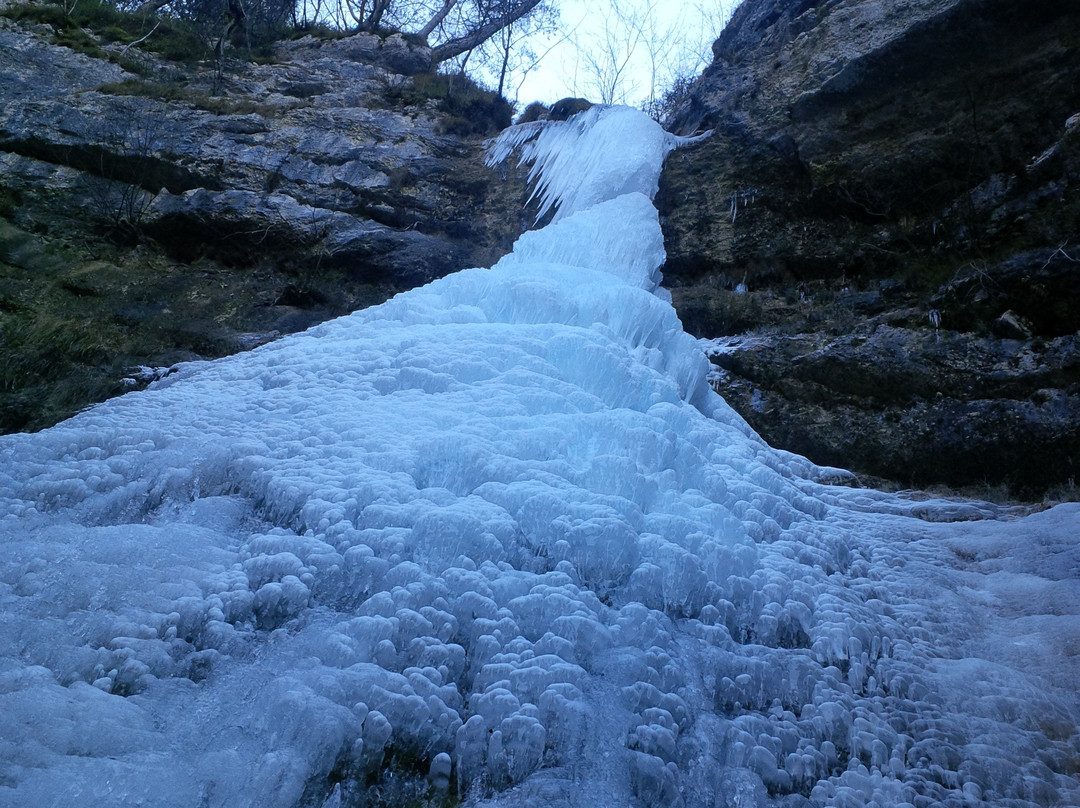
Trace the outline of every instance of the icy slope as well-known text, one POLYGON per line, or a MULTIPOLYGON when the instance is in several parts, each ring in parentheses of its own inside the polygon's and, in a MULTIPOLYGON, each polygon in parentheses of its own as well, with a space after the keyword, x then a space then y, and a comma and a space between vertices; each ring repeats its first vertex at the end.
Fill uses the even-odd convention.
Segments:
POLYGON ((0 438, 0 806, 331 806, 367 803, 365 785, 391 764, 378 789, 388 795, 406 767, 439 775, 469 804, 609 806, 1078 805, 1079 508, 1066 505, 1022 520, 960 521, 997 515, 988 506, 917 502, 814 483, 823 470, 768 447, 707 387, 705 359, 658 288, 663 239, 650 199, 661 159, 677 142, 633 109, 597 108, 571 122, 508 132, 494 156, 523 145, 562 208, 554 225, 526 236, 496 268, 469 270, 245 355, 184 368, 147 391, 109 402, 43 433, 0 438))

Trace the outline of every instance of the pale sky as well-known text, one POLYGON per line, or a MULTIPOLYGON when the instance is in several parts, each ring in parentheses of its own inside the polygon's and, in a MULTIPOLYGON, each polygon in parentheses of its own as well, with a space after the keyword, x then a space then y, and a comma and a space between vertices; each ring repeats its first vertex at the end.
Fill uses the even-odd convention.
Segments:
POLYGON ((661 94, 677 75, 696 75, 711 59, 711 44, 740 0, 559 0, 561 22, 559 35, 533 39, 533 48, 538 55, 550 48, 533 71, 514 73, 505 90, 506 97, 519 102, 519 110, 534 99, 549 103, 567 96, 583 96, 595 102, 606 100, 637 106, 653 93, 661 94), (627 64, 618 76, 613 73, 624 60, 627 64), (613 10, 616 1, 622 15, 613 10))

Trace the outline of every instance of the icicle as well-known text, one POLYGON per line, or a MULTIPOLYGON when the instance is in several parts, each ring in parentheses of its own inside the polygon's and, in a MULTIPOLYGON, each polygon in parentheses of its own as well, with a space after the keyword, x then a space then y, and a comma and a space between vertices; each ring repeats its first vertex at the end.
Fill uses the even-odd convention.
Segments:
POLYGON ((673 135, 635 109, 623 106, 595 106, 564 121, 538 121, 510 127, 488 143, 487 165, 494 166, 516 151, 520 152, 519 164, 530 163, 529 181, 535 185, 531 197, 539 202, 538 220, 557 207, 555 220, 626 193, 641 192, 651 199, 656 194, 663 157, 673 149, 701 141, 712 131, 691 138, 673 135))

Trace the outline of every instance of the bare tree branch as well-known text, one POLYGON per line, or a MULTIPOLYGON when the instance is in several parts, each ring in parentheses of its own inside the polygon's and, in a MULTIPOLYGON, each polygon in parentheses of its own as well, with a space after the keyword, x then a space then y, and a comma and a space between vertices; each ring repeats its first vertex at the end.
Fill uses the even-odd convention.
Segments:
POLYGON ((173 0, 147 0, 137 7, 137 12, 142 13, 155 13, 171 3, 173 0))
POLYGON ((125 56, 130 48, 138 45, 147 39, 157 30, 161 23, 159 19, 150 31, 142 37, 134 41, 127 44, 120 52, 120 56, 125 56))
POLYGON ((515 22, 528 14, 542 2, 542 0, 518 0, 507 11, 504 15, 498 15, 487 22, 459 37, 451 40, 436 47, 432 50, 433 61, 438 64, 475 48, 489 39, 505 27, 515 22))
POLYGON ((380 25, 384 15, 391 3, 391 0, 375 0, 369 19, 369 30, 377 30, 380 25))
POLYGON ((426 42, 431 33, 440 25, 452 9, 458 2, 458 0, 444 0, 442 7, 435 14, 417 33, 426 42))

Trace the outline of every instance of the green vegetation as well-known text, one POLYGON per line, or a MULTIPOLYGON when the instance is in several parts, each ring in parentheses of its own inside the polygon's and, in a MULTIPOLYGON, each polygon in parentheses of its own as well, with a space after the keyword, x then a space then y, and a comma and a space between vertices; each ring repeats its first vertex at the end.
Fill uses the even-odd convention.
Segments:
MULTIPOLYGON (((356 308, 383 302, 392 290, 364 282, 350 282, 338 269, 319 267, 318 245, 293 242, 273 251, 275 261, 267 261, 268 242, 258 234, 210 233, 168 225, 167 231, 176 239, 184 239, 190 254, 178 259, 162 242, 136 232, 134 239, 103 238, 91 227, 68 228, 70 222, 14 224, 0 217, 0 340, 5 361, 0 362, 0 434, 47 428, 94 403, 142 387, 149 380, 133 370, 139 366, 166 367, 187 359, 218 357, 251 347, 281 328, 283 320, 271 310, 274 305, 295 306, 312 311, 308 319, 295 315, 286 319, 298 328, 356 308)), ((98 207, 116 206, 119 182, 99 182, 115 195, 89 206, 87 213, 112 215, 115 210, 96 211, 98 207)), ((18 195, 0 189, 0 199, 20 203, 18 195)))
POLYGON ((118 61, 120 57, 103 50, 95 36, 104 42, 129 44, 139 41, 138 47, 173 61, 187 61, 205 58, 211 54, 205 38, 201 36, 192 24, 182 19, 121 11, 115 5, 99 0, 82 0, 69 9, 63 4, 48 2, 32 2, 13 4, 0 11, 0 15, 19 21, 49 25, 54 29, 53 39, 55 43, 92 57, 118 61))
POLYGON ((97 88, 99 92, 110 95, 149 98, 163 101, 182 102, 189 102, 192 93, 180 85, 138 80, 125 80, 121 82, 106 83, 97 88))
MULTIPOLYGON (((274 41, 311 35, 326 39, 342 38, 354 32, 306 22, 292 27, 260 5, 239 25, 226 21, 218 7, 196 2, 182 10, 180 15, 124 11, 107 0, 81 0, 71 6, 51 0, 27 0, 0 9, 0 15, 16 21, 50 26, 54 43, 95 58, 108 59, 134 74, 145 75, 147 70, 137 53, 154 53, 171 62, 192 63, 215 58, 220 79, 223 43, 232 46, 227 52, 255 64, 275 63, 274 41)), ((388 105, 420 104, 434 99, 446 117, 443 133, 462 135, 489 135, 506 127, 512 122, 513 106, 498 94, 484 89, 465 73, 427 73, 414 76, 403 84, 389 87, 385 95, 388 105)), ((249 102, 229 103, 211 96, 186 92, 182 88, 150 82, 128 81, 103 85, 101 92, 185 102, 217 114, 240 114, 269 111, 249 102)), ((417 34, 406 34, 406 39, 422 45, 417 34)))
POLYGON ((423 73, 413 76, 405 82, 387 88, 385 96, 389 106, 417 106, 435 100, 439 110, 447 117, 442 126, 444 133, 464 136, 471 135, 489 135, 502 130, 512 123, 513 107, 510 102, 496 93, 482 88, 466 74, 423 73))
POLYGON ((246 269, 232 272, 205 261, 186 265, 167 260, 152 245, 130 248, 99 239, 85 244, 76 239, 40 238, 0 220, 0 342, 4 347, 4 360, 0 365, 0 433, 46 428, 95 402, 135 389, 139 382, 132 377, 133 365, 167 366, 191 356, 218 356, 236 351, 235 333, 253 328, 245 319, 266 292, 267 274, 246 269))
POLYGON ((55 43, 95 58, 106 58, 106 54, 99 46, 96 40, 83 30, 84 23, 74 18, 66 12, 63 6, 50 4, 20 4, 7 7, 0 13, 14 20, 49 25, 54 31, 53 38, 55 43))
MULTIPOLYGON (((193 188, 222 190, 222 180, 210 169, 199 175, 167 148, 169 130, 197 109, 220 115, 257 113, 268 118, 336 89, 328 83, 295 81, 283 90, 290 100, 267 104, 248 94, 218 95, 226 70, 240 74, 251 68, 234 59, 191 65, 190 59, 211 55, 199 30, 184 20, 123 12, 101 0, 80 0, 75 6, 32 0, 0 8, 0 15, 38 27, 33 36, 128 66, 121 49, 146 72, 98 86, 95 91, 117 98, 104 99, 85 89, 94 117, 81 140, 60 142, 29 129, 0 137, 2 151, 75 171, 69 187, 44 189, 32 176, 0 178, 0 338, 5 360, 0 365, 0 433, 47 428, 89 405, 142 386, 134 365, 167 366, 184 359, 229 354, 280 330, 302 328, 314 320, 383 301, 393 291, 380 276, 351 275, 325 257, 323 225, 313 221, 309 238, 298 237, 286 228, 237 233, 196 220, 148 220, 145 213, 162 189, 177 195, 193 188), (183 69, 165 68, 150 52, 184 60, 183 69)), ((510 123, 511 104, 465 77, 432 74, 404 81, 400 88, 387 91, 386 106, 426 105, 425 118, 436 110, 446 117, 444 132, 490 133, 510 123)), ((395 227, 412 226, 397 200, 416 181, 404 166, 371 201, 372 213, 395 227)), ((473 181, 466 175, 451 178, 457 184, 473 181)), ((384 793, 392 783, 377 786, 384 793)))
POLYGON ((147 98, 170 102, 186 103, 196 108, 219 115, 242 115, 256 113, 268 118, 276 114, 277 108, 272 105, 259 104, 250 100, 233 100, 218 96, 213 96, 174 84, 129 79, 124 81, 104 84, 97 88, 99 92, 111 95, 147 98))

